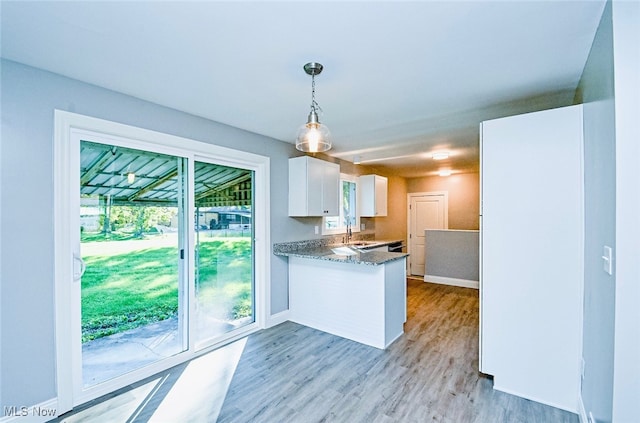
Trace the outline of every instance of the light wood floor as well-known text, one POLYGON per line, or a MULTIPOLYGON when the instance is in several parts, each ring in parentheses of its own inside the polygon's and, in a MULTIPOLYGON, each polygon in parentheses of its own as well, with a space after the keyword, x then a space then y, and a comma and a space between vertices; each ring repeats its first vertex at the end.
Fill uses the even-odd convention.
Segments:
MULTIPOLYGON (((478 290, 431 284, 408 279, 408 319, 403 336, 384 351, 288 322, 248 337, 241 348, 232 344, 228 348, 237 350, 239 359, 234 373, 232 368, 221 392, 219 383, 192 390, 190 397, 196 397, 197 401, 181 400, 164 415, 162 405, 188 369, 187 363, 164 373, 162 386, 141 391, 149 382, 145 381, 102 402, 64 417, 63 422, 97 421, 98 416, 106 417, 103 403, 117 401, 122 412, 119 418, 110 413, 110 421, 249 422, 435 422, 520 423, 579 422, 577 415, 493 390, 491 379, 478 373, 478 290)), ((215 364, 199 371, 200 377, 209 380, 225 379, 211 371, 215 364)), ((112 412, 116 406, 107 406, 112 412)))

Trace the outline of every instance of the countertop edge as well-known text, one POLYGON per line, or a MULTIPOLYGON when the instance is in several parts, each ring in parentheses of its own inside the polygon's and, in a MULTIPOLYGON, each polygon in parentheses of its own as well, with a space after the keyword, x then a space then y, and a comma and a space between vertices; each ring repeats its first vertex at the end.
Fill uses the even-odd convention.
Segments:
POLYGON ((369 252, 364 251, 359 252, 352 256, 345 256, 329 253, 322 254, 310 252, 299 251, 295 252, 274 252, 274 254, 280 256, 304 258, 342 263, 364 265, 371 265, 376 266, 407 257, 410 254, 404 253, 396 253, 375 251, 369 252))

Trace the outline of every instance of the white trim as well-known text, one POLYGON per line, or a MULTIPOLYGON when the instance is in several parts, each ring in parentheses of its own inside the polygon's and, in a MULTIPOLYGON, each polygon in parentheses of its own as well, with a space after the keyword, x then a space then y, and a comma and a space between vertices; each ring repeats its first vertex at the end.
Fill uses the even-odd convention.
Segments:
POLYGON ((429 275, 424 275, 424 282, 463 287, 470 288, 479 289, 479 281, 462 279, 446 277, 429 275))
POLYGON ((421 192, 407 193, 407 238, 407 252, 409 255, 406 261, 407 265, 407 274, 412 276, 411 269, 412 262, 411 239, 411 202, 413 197, 434 196, 444 196, 444 229, 448 229, 448 191, 433 191, 431 192, 421 192))
POLYGON ((269 328, 273 327, 290 320, 290 314, 291 314, 289 309, 282 311, 271 316, 267 319, 267 322, 266 327, 269 328))
POLYGON ((494 384, 493 389, 502 392, 513 395, 542 404, 557 408, 561 410, 567 411, 574 414, 578 414, 578 411, 576 409, 572 409, 560 404, 549 401, 543 400, 543 399, 524 394, 515 390, 504 389, 500 387, 500 386, 496 384, 496 380, 494 377, 494 384))
POLYGON ((585 406, 582 397, 582 395, 579 395, 578 398, 578 414, 577 412, 580 422, 581 423, 588 423, 588 418, 585 406))
POLYGON ((67 255, 72 249, 72 242, 67 230, 71 225, 71 212, 72 208, 69 201, 68 188, 70 184, 71 174, 70 167, 61 165, 69 162, 71 153, 70 144, 70 130, 73 119, 69 114, 55 110, 54 115, 54 144, 53 148, 54 164, 53 184, 54 204, 54 277, 55 282, 54 296, 56 355, 56 377, 59 413, 63 413, 71 410, 73 406, 73 381, 71 377, 61 377, 61 375, 71 373, 69 366, 73 359, 71 336, 71 328, 62 324, 68 324, 72 321, 71 304, 71 289, 66 285, 66 281, 72 280, 73 266, 72 259, 67 255))
MULTIPOLYGON (((64 414, 75 406, 129 384, 135 381, 196 357, 265 327, 270 313, 270 207, 270 158, 256 154, 244 152, 207 143, 63 111, 54 110, 54 238, 55 316, 57 411, 64 414), (79 151, 73 150, 72 139, 86 135, 91 139, 99 138, 115 145, 137 146, 173 155, 192 161, 197 157, 214 161, 218 164, 251 170, 255 172, 254 229, 255 322, 240 329, 233 336, 196 351, 192 340, 186 351, 118 378, 95 386, 81 394, 74 394, 74 385, 71 377, 74 349, 71 341, 73 316, 78 310, 73 310, 73 290, 71 282, 73 276, 74 264, 70 254, 75 245, 71 229, 74 205, 79 206, 79 195, 74 195, 69 188, 79 187, 75 165, 79 160, 79 151)), ((186 244, 192 248, 193 234, 188 232, 186 244)), ((187 225, 188 231, 192 230, 191 225, 187 225)))
POLYGON ((0 418, 0 423, 20 422, 21 423, 42 423, 47 422, 59 416, 58 407, 58 402, 56 398, 51 399, 31 406, 17 406, 19 415, 10 416, 4 415, 6 410, 2 410, 4 417, 0 418), (48 415, 50 411, 55 415, 48 415))

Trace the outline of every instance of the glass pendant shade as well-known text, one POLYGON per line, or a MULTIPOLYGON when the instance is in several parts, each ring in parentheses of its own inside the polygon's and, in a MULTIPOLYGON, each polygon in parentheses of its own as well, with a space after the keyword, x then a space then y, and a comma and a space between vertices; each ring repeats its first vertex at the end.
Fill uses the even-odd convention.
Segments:
POLYGON ((303 66, 306 73, 312 77, 312 93, 311 110, 308 117, 307 123, 301 126, 298 130, 296 138, 296 149, 305 152, 323 152, 329 150, 332 146, 330 133, 328 128, 319 122, 317 110, 321 110, 315 99, 315 76, 322 72, 323 67, 320 63, 314 62, 309 62, 303 66))
POLYGON ((305 152, 323 152, 331 149, 331 137, 329 129, 318 121, 318 117, 316 112, 312 111, 309 115, 307 123, 301 126, 297 132, 296 143, 296 149, 305 152))

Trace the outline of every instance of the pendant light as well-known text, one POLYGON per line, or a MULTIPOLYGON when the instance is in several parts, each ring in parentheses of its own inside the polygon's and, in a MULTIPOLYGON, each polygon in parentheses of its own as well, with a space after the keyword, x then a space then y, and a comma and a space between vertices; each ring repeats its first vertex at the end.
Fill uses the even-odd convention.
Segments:
POLYGON ((311 62, 304 65, 305 72, 312 77, 312 95, 311 110, 308 117, 307 123, 301 126, 297 132, 296 143, 296 149, 305 152, 323 152, 331 149, 331 136, 329 130, 326 126, 319 122, 317 111, 321 109, 315 100, 315 76, 322 72, 323 66, 319 63, 311 62))

